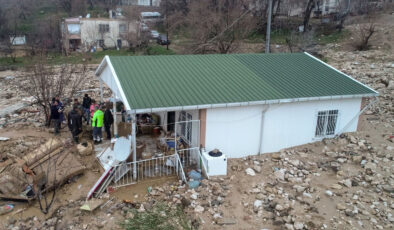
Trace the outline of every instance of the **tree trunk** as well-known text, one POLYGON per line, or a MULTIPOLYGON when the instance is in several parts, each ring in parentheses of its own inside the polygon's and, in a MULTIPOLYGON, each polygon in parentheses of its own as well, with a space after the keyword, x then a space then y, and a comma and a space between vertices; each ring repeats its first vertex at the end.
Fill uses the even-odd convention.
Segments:
POLYGON ((304 28, 303 32, 305 33, 308 29, 310 17, 313 9, 315 6, 315 1, 313 0, 308 0, 307 6, 304 13, 304 19, 303 24, 304 28))

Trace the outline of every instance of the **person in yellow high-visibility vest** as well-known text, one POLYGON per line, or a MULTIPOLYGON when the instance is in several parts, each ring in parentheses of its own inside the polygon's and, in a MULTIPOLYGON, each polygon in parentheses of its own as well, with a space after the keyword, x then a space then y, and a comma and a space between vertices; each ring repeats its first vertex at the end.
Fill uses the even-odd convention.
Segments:
POLYGON ((96 112, 95 110, 92 120, 93 134, 93 139, 95 144, 103 142, 102 141, 102 131, 104 116, 104 114, 101 109, 102 109, 101 106, 96 106, 95 108, 96 112))

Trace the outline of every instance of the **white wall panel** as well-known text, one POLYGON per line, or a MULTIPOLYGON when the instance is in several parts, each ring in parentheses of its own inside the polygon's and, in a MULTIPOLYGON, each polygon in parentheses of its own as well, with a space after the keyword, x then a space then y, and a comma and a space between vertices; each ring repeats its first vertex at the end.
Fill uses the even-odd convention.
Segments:
MULTIPOLYGON (((279 104, 269 105, 268 109, 265 113, 263 126, 262 143, 261 149, 262 153, 275 152, 285 148, 304 144, 320 140, 315 137, 316 120, 318 111, 327 110, 339 110, 339 114, 336 128, 336 132, 341 131, 354 117, 360 110, 361 102, 361 98, 357 99, 332 100, 303 102, 279 104)), ((207 109, 206 138, 206 147, 208 151, 217 148, 221 150, 230 157, 235 158, 258 154, 260 147, 260 139, 261 117, 264 106, 251 106, 247 107, 236 107, 212 109, 207 109)), ((352 132, 357 130, 358 117, 350 125, 345 132, 352 132)))

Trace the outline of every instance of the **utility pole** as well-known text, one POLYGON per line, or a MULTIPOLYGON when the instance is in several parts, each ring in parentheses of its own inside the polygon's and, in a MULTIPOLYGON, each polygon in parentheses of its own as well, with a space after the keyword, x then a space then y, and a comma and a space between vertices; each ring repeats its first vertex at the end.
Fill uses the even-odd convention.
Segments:
POLYGON ((269 0, 268 9, 267 26, 266 38, 265 53, 270 53, 270 41, 271 25, 272 9, 272 0, 269 0))
POLYGON ((169 46, 168 42, 169 44, 169 39, 168 34, 169 36, 168 31, 168 10, 167 12, 168 8, 167 10, 168 6, 168 0, 166 0, 165 12, 166 16, 165 15, 166 19, 166 30, 167 42, 166 49, 169 50, 169 46))

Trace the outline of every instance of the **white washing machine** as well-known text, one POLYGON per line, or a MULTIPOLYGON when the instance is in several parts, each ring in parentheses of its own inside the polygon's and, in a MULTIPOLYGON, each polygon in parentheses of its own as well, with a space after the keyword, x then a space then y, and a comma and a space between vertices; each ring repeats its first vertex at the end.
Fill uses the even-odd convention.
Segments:
POLYGON ((222 156, 214 157, 209 155, 209 151, 204 151, 203 153, 202 151, 202 156, 207 172, 208 176, 214 176, 227 175, 227 158, 225 154, 220 155, 222 156))

